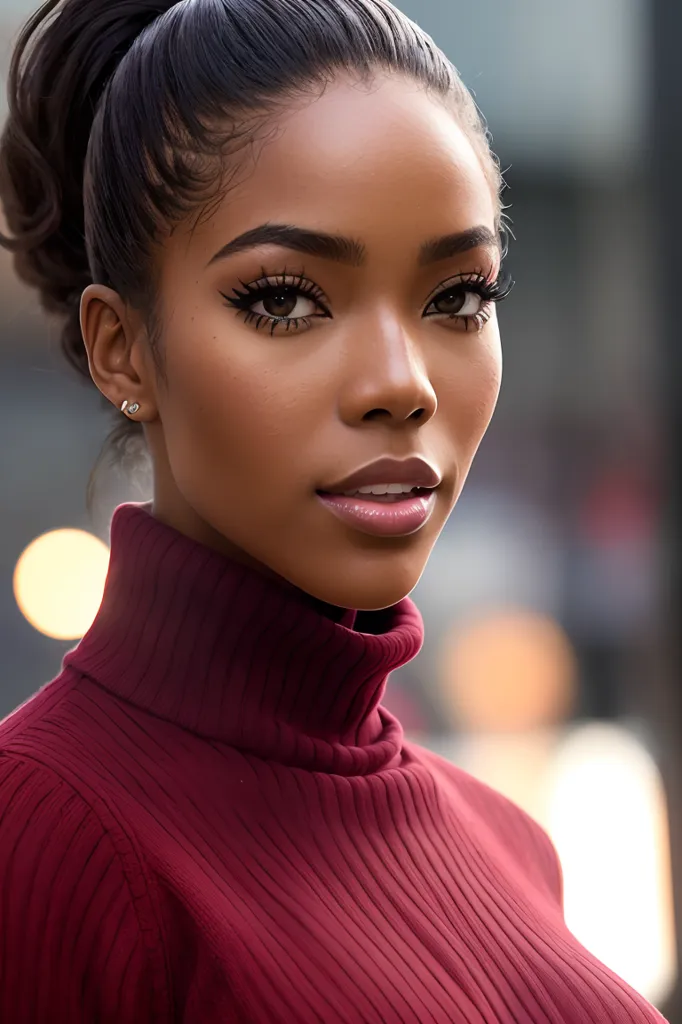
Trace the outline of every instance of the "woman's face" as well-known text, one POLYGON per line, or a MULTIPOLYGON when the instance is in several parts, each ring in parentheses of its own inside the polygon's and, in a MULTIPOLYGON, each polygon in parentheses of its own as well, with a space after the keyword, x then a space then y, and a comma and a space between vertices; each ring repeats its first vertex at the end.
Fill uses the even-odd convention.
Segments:
MULTIPOLYGON (((500 274, 493 193, 476 154, 452 115, 407 78, 378 77, 371 91, 341 79, 317 99, 291 107, 223 200, 201 223, 176 229, 161 253, 161 305, 165 382, 155 381, 140 415, 152 407, 158 415, 146 425, 155 465, 155 515, 193 538, 282 577, 321 600, 339 606, 370 610, 392 605, 413 590, 461 490, 496 404, 501 380, 501 351, 494 305, 480 295, 500 274), (318 492, 337 490, 351 473, 384 457, 402 461, 414 456, 428 461, 442 481, 429 498, 324 500, 318 492), (266 225, 296 227, 298 239, 282 231, 270 241, 230 243, 266 225), (305 233, 348 239, 323 244, 305 233), (458 244, 433 246, 445 236, 462 236, 458 244)), ((374 480, 409 485, 417 480, 411 471, 397 469, 374 480)))

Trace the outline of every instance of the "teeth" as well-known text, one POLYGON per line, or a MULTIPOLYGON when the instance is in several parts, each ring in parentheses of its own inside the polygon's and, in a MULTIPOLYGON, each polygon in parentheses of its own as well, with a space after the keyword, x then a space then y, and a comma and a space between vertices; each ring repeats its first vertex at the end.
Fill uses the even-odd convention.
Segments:
POLYGON ((362 487, 352 491, 343 492, 345 496, 354 496, 358 494, 368 494, 379 495, 392 494, 409 493, 414 489, 414 485, 395 483, 397 484, 380 484, 362 487))

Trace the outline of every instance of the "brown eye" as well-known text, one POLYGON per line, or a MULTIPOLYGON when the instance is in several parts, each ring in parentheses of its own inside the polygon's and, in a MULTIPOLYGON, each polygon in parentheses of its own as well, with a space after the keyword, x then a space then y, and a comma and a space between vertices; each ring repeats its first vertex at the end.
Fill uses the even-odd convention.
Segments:
POLYGON ((275 318, 291 318, 299 303, 303 303, 303 309, 298 309, 294 318, 309 316, 314 312, 316 305, 312 300, 302 295, 295 287, 278 287, 267 294, 260 300, 252 305, 251 310, 258 315, 263 315, 275 318))
POLYGON ((281 329, 285 331, 307 329, 313 319, 332 318, 328 305, 328 300, 322 289, 301 274, 289 276, 286 271, 270 280, 264 268, 261 280, 249 284, 239 279, 243 290, 234 287, 232 295, 219 292, 227 304, 235 308, 243 318, 245 323, 253 323, 255 329, 269 328, 272 335, 281 329))
POLYGON ((443 293, 442 296, 433 301, 437 312, 452 315, 454 315, 460 312, 465 301, 466 295, 461 288, 456 288, 443 293))
POLYGON ((432 302, 435 312, 451 316, 474 316, 479 313, 483 304, 483 297, 460 286, 444 292, 432 302))

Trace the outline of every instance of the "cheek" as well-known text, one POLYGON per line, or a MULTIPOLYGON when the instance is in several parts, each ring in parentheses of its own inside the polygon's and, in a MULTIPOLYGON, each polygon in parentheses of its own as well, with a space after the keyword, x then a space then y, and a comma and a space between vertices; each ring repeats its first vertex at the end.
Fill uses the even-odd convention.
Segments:
POLYGON ((161 408, 165 441, 174 470, 183 476, 188 472, 215 472, 218 465, 233 471, 245 455, 244 441, 248 439, 248 454, 252 460, 259 443, 260 425, 266 431, 261 408, 268 398, 267 379, 254 368, 249 372, 249 353, 245 346, 241 354, 234 350, 240 348, 225 337, 225 329, 212 318, 195 318, 188 330, 177 323, 166 334, 166 368, 168 385, 161 408))
POLYGON ((177 324, 167 332, 166 361, 168 385, 161 408, 165 445, 177 483, 209 479, 217 490, 236 486, 253 490, 267 486, 270 501, 278 475, 292 474, 291 457, 314 432, 316 424, 310 421, 315 414, 302 399, 300 371, 277 358, 267 339, 253 336, 241 327, 226 331, 224 321, 214 317, 195 318, 190 329, 180 329, 177 324))
POLYGON ((443 389, 440 405, 446 404, 448 417, 458 424, 457 434, 460 438, 469 437, 476 446, 486 430, 495 410, 502 380, 502 354, 499 331, 496 323, 491 323, 478 335, 465 335, 465 348, 453 367, 447 384, 443 389))

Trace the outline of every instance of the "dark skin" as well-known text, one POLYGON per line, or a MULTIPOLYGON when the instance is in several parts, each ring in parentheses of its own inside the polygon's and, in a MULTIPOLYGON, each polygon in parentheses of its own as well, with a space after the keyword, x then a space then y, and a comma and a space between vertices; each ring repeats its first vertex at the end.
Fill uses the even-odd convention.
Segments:
MULTIPOLYGON (((407 78, 379 76, 369 91, 341 77, 320 96, 288 106, 249 170, 198 225, 189 217, 158 248, 164 374, 157 373, 142 316, 104 285, 90 285, 82 296, 81 321, 93 381, 115 406, 137 401, 154 467, 153 515, 189 537, 289 582, 328 604, 365 610, 388 608, 416 586, 433 547, 458 498, 499 396, 502 362, 495 308, 469 293, 458 317, 432 300, 474 273, 493 282, 499 273, 495 196, 478 156, 451 112, 407 78), (432 516, 422 528, 404 537, 372 537, 336 519, 315 492, 385 455, 399 459, 422 455, 443 475, 432 516), (363 247, 352 262, 342 262, 271 243, 212 260, 228 242, 264 223, 291 225, 357 240, 363 247), (297 294, 285 310, 288 318, 307 321, 258 329, 223 298, 263 277, 286 275, 285 284, 299 276, 316 287, 315 295, 297 294), (468 250, 424 263, 423 247, 436 238, 481 229, 468 250)), ((251 311, 280 316, 284 308, 271 300, 252 302, 251 311)))

